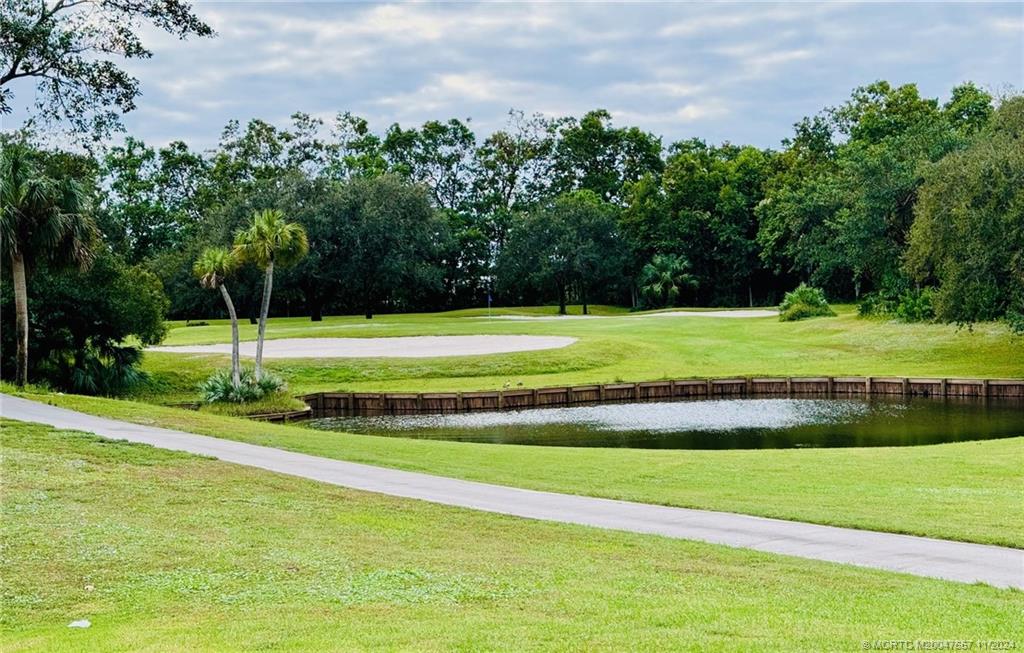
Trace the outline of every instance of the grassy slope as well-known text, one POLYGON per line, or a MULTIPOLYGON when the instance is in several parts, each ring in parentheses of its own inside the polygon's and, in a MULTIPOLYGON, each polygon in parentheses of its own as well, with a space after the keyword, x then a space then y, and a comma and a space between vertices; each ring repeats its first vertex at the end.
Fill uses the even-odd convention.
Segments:
POLYGON ((516 519, 354 492, 182 454, 9 421, 0 429, 3 481, 2 646, 3 651, 256 650, 414 649, 419 650, 859 650, 863 639, 1024 639, 1021 592, 945 582, 700 544, 516 519), (84 617, 94 624, 87 630, 69 629, 67 623, 84 617))
MULTIPOLYGON (((296 393, 341 390, 456 390, 495 389, 506 385, 530 387, 549 385, 732 375, 826 375, 1024 377, 1024 338, 1011 336, 1001 325, 984 324, 969 332, 948 325, 910 324, 858 319, 851 307, 839 307, 840 316, 784 324, 773 318, 737 319, 715 318, 651 317, 629 314, 597 319, 518 321, 480 318, 486 311, 462 311, 450 314, 380 316, 371 321, 356 317, 332 317, 315 324, 304 318, 271 319, 267 337, 371 337, 413 335, 508 334, 564 335, 577 337, 580 341, 564 349, 496 355, 419 359, 342 359, 270 361, 269 366, 283 375, 296 393)), ((226 365, 227 357, 149 352, 143 367, 152 374, 156 384, 139 396, 162 403, 190 400, 195 397, 195 386, 217 366, 226 365)), ((165 344, 203 344, 229 341, 229 328, 223 321, 204 327, 174 326, 165 344)), ((255 339, 255 327, 247 324, 242 327, 242 339, 255 339)), ((539 314, 540 309, 516 309, 516 313, 539 314)))
POLYGON ((269 424, 138 403, 70 395, 27 394, 32 398, 100 415, 340 459, 529 488, 751 514, 836 525, 1024 547, 1024 466, 1024 438, 896 448, 688 451, 515 446, 378 437, 322 432, 295 426, 269 424))

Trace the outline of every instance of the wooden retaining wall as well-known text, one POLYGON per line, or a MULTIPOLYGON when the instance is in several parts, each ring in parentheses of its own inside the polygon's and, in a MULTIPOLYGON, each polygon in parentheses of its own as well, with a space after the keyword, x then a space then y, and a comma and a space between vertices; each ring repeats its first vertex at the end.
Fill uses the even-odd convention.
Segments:
POLYGON ((554 387, 532 389, 447 393, 315 393, 301 397, 310 407, 315 417, 404 414, 436 414, 564 406, 582 404, 699 398, 762 396, 839 396, 894 395, 940 397, 1024 398, 1024 379, 946 379, 889 377, 734 377, 730 378, 694 379, 554 387))
POLYGON ((306 408, 301 410, 275 413, 256 414, 247 416, 250 419, 269 422, 280 423, 284 423, 292 421, 308 419, 313 416, 313 409, 310 405, 306 408))

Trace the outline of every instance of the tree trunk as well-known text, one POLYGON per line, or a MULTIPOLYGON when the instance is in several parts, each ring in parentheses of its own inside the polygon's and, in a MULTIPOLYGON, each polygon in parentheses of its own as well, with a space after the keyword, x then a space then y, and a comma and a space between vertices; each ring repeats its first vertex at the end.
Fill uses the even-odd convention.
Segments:
POLYGON ((255 377, 257 381, 261 379, 262 373, 262 357, 266 326, 268 316, 273 280, 273 272, 274 264, 272 259, 268 264, 265 273, 265 282, 259 323, 255 365, 255 377))
POLYGON ((559 288, 559 315, 567 315, 566 306, 566 290, 564 286, 560 285, 559 288))
POLYGON ((27 284, 24 257, 20 254, 13 254, 12 259, 12 270, 16 317, 17 344, 16 353, 16 382, 18 386, 26 386, 28 379, 28 335, 29 325, 27 301, 27 284))
POLYGON ((323 301, 318 297, 314 297, 310 304, 311 321, 318 322, 323 320, 323 301))
POLYGON ((749 307, 753 307, 754 305, 753 301, 752 286, 751 282, 748 279, 748 291, 749 307))
POLYGON ((239 328, 237 314, 232 300, 225 284, 221 283, 220 288, 221 293, 226 305, 231 322, 232 334, 232 356, 231 360, 232 370, 232 385, 237 390, 240 386, 240 359, 239 328))
POLYGON ((582 300, 582 315, 589 315, 588 306, 588 301, 587 294, 585 289, 581 290, 582 300))

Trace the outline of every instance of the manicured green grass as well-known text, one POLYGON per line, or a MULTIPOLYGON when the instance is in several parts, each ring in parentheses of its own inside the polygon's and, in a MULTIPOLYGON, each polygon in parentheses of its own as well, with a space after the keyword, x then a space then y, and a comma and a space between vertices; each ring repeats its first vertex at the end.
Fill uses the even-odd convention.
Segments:
POLYGON ((297 411, 306 408, 306 404, 287 393, 275 393, 255 401, 240 403, 227 402, 203 403, 199 405, 198 410, 214 414, 236 416, 248 416, 297 411))
MULTIPOLYGON (((305 337, 374 337, 423 335, 514 334, 574 336, 579 342, 562 349, 508 354, 417 359, 301 359, 268 361, 268 367, 285 377, 294 393, 325 391, 420 391, 497 389, 506 386, 523 387, 729 375, 842 375, 972 377, 1024 377, 1024 337, 1014 336, 1000 324, 979 324, 972 330, 937 324, 910 324, 857 318, 853 306, 838 306, 839 316, 785 324, 774 318, 653 317, 600 308, 608 317, 587 319, 512 320, 486 318, 486 311, 479 309, 440 314, 379 316, 369 321, 361 317, 329 317, 317 324, 305 318, 273 318, 268 324, 268 338, 305 337)), ((227 365, 227 357, 147 352, 144 365, 154 381, 137 396, 159 403, 186 401, 195 396, 195 386, 217 367, 227 365)), ((229 326, 222 320, 201 328, 173 325, 165 345, 205 344, 229 341, 229 326)), ((496 309, 494 314, 553 314, 553 308, 496 309)), ((242 339, 255 339, 255 326, 243 324, 242 339)))
POLYGON ((1013 546, 1024 548, 1024 437, 917 447, 714 451, 613 449, 517 446, 379 437, 318 431, 298 426, 271 424, 133 402, 77 396, 26 393, 27 397, 95 414, 328 457, 520 487, 749 514, 827 524, 1013 546))
POLYGON ((813 651, 862 650, 862 641, 899 639, 1024 640, 1021 592, 940 581, 696 543, 531 521, 361 493, 192 456, 35 425, 6 422, 0 428, 3 485, 2 644, 3 651, 462 650, 640 650, 813 651), (84 630, 66 627, 80 618, 93 624, 84 630))

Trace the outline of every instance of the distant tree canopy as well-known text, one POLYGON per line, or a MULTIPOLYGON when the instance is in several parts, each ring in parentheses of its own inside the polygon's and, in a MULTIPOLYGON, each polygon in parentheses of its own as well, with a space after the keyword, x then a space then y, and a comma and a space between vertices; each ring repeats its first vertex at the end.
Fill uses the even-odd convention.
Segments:
MULTIPOLYGON (((510 111, 507 126, 479 139, 467 119, 432 120, 416 127, 393 125, 377 132, 364 118, 343 112, 330 122, 297 112, 288 125, 229 122, 215 149, 200 154, 179 141, 157 149, 131 138, 95 159, 76 160, 76 174, 90 176, 97 190, 94 217, 111 252, 127 264, 144 266, 162 280, 175 319, 223 315, 224 303, 194 282, 191 265, 207 246, 227 246, 256 211, 275 208, 306 229, 310 252, 294 268, 276 270, 270 315, 310 315, 442 310, 496 303, 613 303, 633 305, 775 305, 802 282, 822 288, 832 300, 863 300, 866 313, 963 322, 1008 318, 1021 314, 1020 96, 997 100, 970 83, 955 87, 945 103, 921 96, 915 86, 877 82, 855 90, 846 102, 796 122, 793 135, 777 150, 691 139, 668 144, 637 127, 615 125, 607 110, 559 119, 510 111)), ((252 266, 243 266, 231 280, 238 315, 256 320, 263 276, 252 266)))

